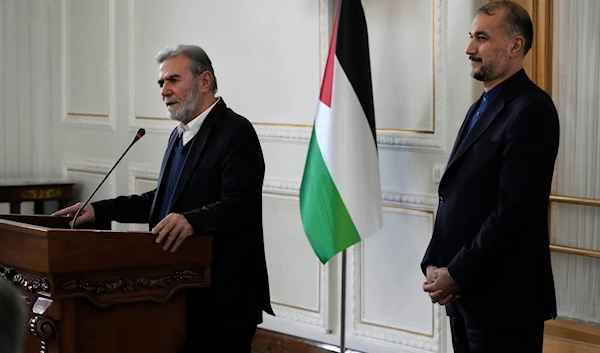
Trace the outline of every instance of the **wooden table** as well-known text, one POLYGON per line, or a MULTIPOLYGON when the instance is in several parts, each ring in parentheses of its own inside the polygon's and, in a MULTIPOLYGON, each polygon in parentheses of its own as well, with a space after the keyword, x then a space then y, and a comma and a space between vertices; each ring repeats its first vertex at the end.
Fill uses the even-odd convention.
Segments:
POLYGON ((74 183, 63 180, 33 179, 0 179, 0 202, 6 202, 10 203, 10 213, 16 214, 20 214, 21 209, 20 204, 27 201, 34 201, 34 214, 44 214, 44 201, 55 200, 59 202, 59 208, 61 209, 68 206, 73 197, 73 192, 72 190, 74 183))

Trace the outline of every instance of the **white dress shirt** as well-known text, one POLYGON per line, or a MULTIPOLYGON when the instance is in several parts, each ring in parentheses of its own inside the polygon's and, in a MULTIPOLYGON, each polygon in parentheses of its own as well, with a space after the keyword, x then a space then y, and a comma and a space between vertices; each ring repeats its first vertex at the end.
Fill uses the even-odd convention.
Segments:
POLYGON ((197 134, 207 116, 220 99, 220 96, 212 105, 198 116, 192 120, 187 124, 180 123, 177 127, 178 131, 179 137, 182 137, 182 142, 184 146, 197 134))

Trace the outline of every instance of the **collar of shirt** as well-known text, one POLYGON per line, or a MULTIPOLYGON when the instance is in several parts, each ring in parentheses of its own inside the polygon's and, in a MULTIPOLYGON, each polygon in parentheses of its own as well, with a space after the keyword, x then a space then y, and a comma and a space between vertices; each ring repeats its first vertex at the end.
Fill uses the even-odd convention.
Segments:
POLYGON ((490 101, 496 96, 497 96, 500 91, 501 91, 501 87, 503 86, 506 81, 504 81, 502 82, 490 90, 486 92, 484 92, 483 97, 483 102, 486 103, 490 101))
POLYGON ((207 116, 220 99, 220 96, 212 105, 198 116, 190 121, 188 124, 179 123, 177 127, 178 131, 178 136, 182 138, 182 142, 184 146, 197 134, 207 116))

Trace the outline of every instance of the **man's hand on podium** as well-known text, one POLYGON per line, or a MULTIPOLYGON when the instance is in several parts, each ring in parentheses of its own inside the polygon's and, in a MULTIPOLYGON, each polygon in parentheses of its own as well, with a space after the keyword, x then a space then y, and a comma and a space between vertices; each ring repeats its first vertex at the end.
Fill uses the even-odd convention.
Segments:
POLYGON ((171 252, 175 252, 183 242, 186 239, 191 236, 194 232, 192 227, 184 216, 180 214, 172 213, 163 218, 152 230, 152 233, 159 236, 155 239, 156 243, 160 243, 164 240, 163 250, 167 251, 171 247, 171 252))
MULTIPOLYGON (((76 221, 76 226, 86 223, 95 221, 95 210, 91 204, 87 204, 84 209, 82 209, 76 221)), ((67 207, 56 212, 50 216, 63 216, 74 217, 77 212, 83 204, 82 202, 77 203, 77 204, 67 207)), ((71 221, 68 226, 73 226, 71 221)))

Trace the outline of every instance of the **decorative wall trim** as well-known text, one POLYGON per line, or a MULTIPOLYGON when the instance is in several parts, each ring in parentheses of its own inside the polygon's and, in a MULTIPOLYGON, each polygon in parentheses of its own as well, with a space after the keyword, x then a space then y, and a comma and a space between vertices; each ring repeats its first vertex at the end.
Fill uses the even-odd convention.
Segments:
MULTIPOLYGON (((415 194, 386 191, 382 193, 382 200, 384 205, 389 206, 401 207, 411 209, 434 211, 438 204, 438 199, 436 195, 428 194, 415 194)), ((301 182, 272 179, 265 179, 263 185, 263 192, 267 193, 291 196, 299 196, 301 182)), ((160 172, 158 168, 148 165, 139 165, 131 165, 129 169, 129 176, 128 185, 130 193, 136 193, 135 182, 137 178, 141 178, 157 180, 160 172)))
POLYGON ((332 31, 336 13, 336 8, 339 0, 319 0, 319 31, 320 73, 319 77, 322 77, 327 60, 328 54, 332 31))
MULTIPOLYGON (((437 196, 430 194, 412 194, 388 191, 384 191, 382 194, 382 200, 384 205, 419 210, 425 210, 434 211, 438 204, 438 200, 437 196)), ((295 196, 299 195, 301 183, 293 181, 278 180, 272 179, 265 179, 263 186, 263 192, 295 196)))
POLYGON ((137 193, 136 186, 136 180, 142 178, 142 179, 157 180, 159 176, 160 170, 154 166, 138 164, 133 164, 129 166, 128 179, 128 189, 130 194, 137 193))
MULTIPOLYGON (((436 151, 445 152, 445 132, 443 122, 436 122, 436 130, 435 134, 398 131, 377 131, 377 140, 379 148, 409 149, 413 150, 436 151)), ((312 126, 304 126, 288 124, 277 124, 253 123, 259 137, 265 139, 285 141, 292 141, 306 143, 310 141, 312 130, 312 126)))
POLYGON ((116 58, 116 0, 108 0, 108 62, 108 116, 103 114, 71 113, 68 109, 68 31, 67 4, 67 0, 61 0, 61 87, 62 91, 61 104, 61 115, 63 123, 110 130, 112 131, 116 130, 116 80, 115 76, 116 58))
MULTIPOLYGON (((447 25, 446 3, 442 0, 433 0, 435 9, 434 21, 434 37, 432 41, 434 48, 434 132, 421 132, 398 130, 378 130, 377 135, 378 145, 382 148, 403 149, 445 152, 445 114, 447 90, 445 83, 445 61, 443 60, 446 47, 445 29, 447 25)), ((136 70, 135 61, 135 0, 129 0, 128 32, 129 62, 129 72, 128 81, 129 91, 129 120, 130 130, 135 131, 141 124, 148 131, 163 133, 171 132, 175 124, 167 118, 151 117, 140 117, 136 115, 135 106, 136 102, 135 81, 136 70)), ((276 124, 253 122, 259 138, 287 142, 291 141, 305 143, 309 142, 312 131, 312 125, 276 124)), ((327 58, 332 25, 338 4, 338 0, 319 0, 320 15, 319 26, 319 37, 321 73, 327 58)))
POLYGON ((128 109, 129 130, 134 132, 140 127, 145 128, 147 132, 170 133, 175 128, 176 123, 166 117, 145 117, 137 116, 136 109, 136 92, 135 83, 136 75, 135 54, 136 50, 135 43, 135 0, 129 0, 128 3, 128 62, 128 94, 129 94, 128 109))
MULTIPOLYGON (((441 318, 443 314, 442 310, 439 309, 439 305, 435 305, 433 314, 434 318, 434 335, 433 339, 425 337, 421 338, 416 334, 411 334, 403 332, 392 333, 389 329, 373 327, 369 327, 369 329, 364 329, 365 325, 358 324, 356 327, 350 330, 350 335, 361 338, 365 338, 396 345, 408 348, 417 349, 428 352, 441 352, 442 342, 442 323, 441 318)), ((357 298, 353 298, 353 303, 357 298)), ((349 314, 352 316, 352 310, 349 314)), ((352 317, 352 321, 356 318, 352 317)))
POLYGON ((297 182, 291 181, 278 180, 270 179, 265 179, 263 183, 263 192, 271 193, 288 195, 293 196, 298 196, 300 191, 301 184, 297 182))
POLYGON ((287 124, 276 124, 256 123, 252 123, 259 137, 263 139, 277 140, 291 142, 297 142, 308 143, 310 139, 312 131, 312 126, 308 126, 287 124))
MULTIPOLYGON (((129 166, 128 177, 128 188, 129 194, 138 194, 138 190, 136 188, 136 181, 139 179, 158 180, 160 169, 155 166, 140 164, 132 164, 129 166)), ((129 230, 134 231, 139 230, 139 224, 129 224, 129 230)))
MULTIPOLYGON (((377 139, 378 145, 383 148, 446 152, 446 126, 445 121, 447 94, 445 78, 446 66, 444 58, 446 51, 447 4, 445 0, 433 0, 434 4, 434 14, 433 18, 434 34, 433 40, 434 64, 433 70, 434 78, 433 100, 434 104, 434 132, 426 132, 382 129, 377 131, 377 139)), ((259 137, 266 139, 306 142, 310 140, 312 126, 307 126, 288 124, 274 124, 254 123, 259 137)), ((320 46, 322 67, 327 57, 332 23, 337 9, 338 0, 320 0, 320 46)))
MULTIPOLYGON (((76 159, 74 160, 64 160, 62 166, 62 174, 63 178, 69 180, 69 172, 84 172, 98 175, 104 177, 110 170, 113 165, 104 160, 80 159, 76 159)), ((113 198, 116 197, 116 187, 115 174, 111 174, 104 183, 108 183, 109 198, 113 198)), ((89 195, 78 195, 81 197, 89 198, 89 195)))
POLYGON ((418 210, 428 210, 433 211, 437 208, 438 204, 438 198, 436 195, 428 194, 413 194, 393 192, 382 192, 382 196, 383 204, 387 206, 392 206, 418 210))
MULTIPOLYGON (((351 308, 348 313, 349 327, 353 327, 349 332, 352 336, 377 340, 406 347, 418 349, 430 352, 439 352, 442 340, 442 317, 443 313, 438 306, 434 306, 433 319, 433 337, 428 337, 420 334, 359 324, 355 317, 357 294, 357 290, 354 289, 357 284, 357 261, 358 251, 356 245, 351 251, 352 257, 349 266, 350 270, 348 283, 351 289, 352 298, 348 298, 351 308)), ((383 205, 407 209, 412 211, 425 212, 433 214, 438 204, 437 196, 425 194, 413 194, 384 191, 382 195, 383 205)), ((265 179, 263 186, 263 193, 297 197, 300 190, 300 183, 292 181, 265 179)), ((296 309, 276 306, 278 309, 277 316, 290 321, 320 326, 319 321, 315 322, 315 317, 309 313, 298 314, 296 309)), ((327 285, 327 279, 322 277, 321 281, 323 286, 327 285)), ((321 298, 329 298, 323 294, 321 298)), ((323 274, 328 272, 324 269, 323 274)), ((322 313, 327 311, 322 309, 322 313)))
MULTIPOLYGON (((319 311, 317 312, 288 305, 277 303, 271 303, 276 313, 277 318, 293 322, 312 326, 324 332, 330 332, 329 321, 329 304, 330 300, 329 291, 329 284, 330 268, 329 264, 323 265, 319 264, 319 311)), ((292 198, 297 199, 299 193, 295 190, 300 188, 293 183, 279 182, 272 182, 271 186, 263 187, 263 195, 267 197, 283 199, 288 199, 292 198)))
MULTIPOLYGON (((328 332, 329 330, 326 324, 327 311, 322 310, 318 313, 313 313, 309 311, 283 305, 272 303, 273 308, 276 313, 276 317, 284 320, 316 327, 324 332, 328 332)), ((321 278, 326 271, 322 269, 320 270, 321 278)), ((322 277, 320 286, 324 285, 322 277)), ((322 299, 321 304, 324 302, 322 299)))
MULTIPOLYGON (((433 320, 432 335, 415 332, 404 329, 381 326, 374 324, 367 324, 361 321, 360 313, 363 312, 362 305, 360 301, 363 295, 361 286, 362 282, 361 264, 362 262, 362 245, 359 244, 350 250, 351 255, 349 264, 348 283, 349 295, 348 302, 350 306, 348 313, 347 325, 349 328, 349 335, 353 337, 365 338, 409 348, 422 350, 429 352, 440 352, 443 341, 442 330, 442 319, 443 312, 438 305, 431 304, 433 307, 433 320), (359 264, 359 256, 361 260, 359 264)), ((434 217, 432 211, 416 211, 430 213, 432 218, 434 217)))

